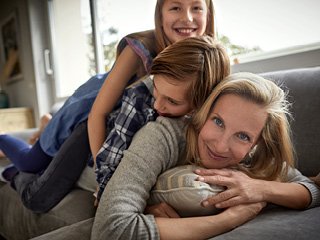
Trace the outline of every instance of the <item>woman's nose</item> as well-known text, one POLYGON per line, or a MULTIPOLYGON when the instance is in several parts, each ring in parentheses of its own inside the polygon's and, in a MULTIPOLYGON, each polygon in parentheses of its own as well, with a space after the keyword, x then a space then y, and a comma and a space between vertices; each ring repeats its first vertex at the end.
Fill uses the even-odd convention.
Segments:
POLYGON ((227 136, 223 135, 223 134, 219 136, 214 143, 215 146, 214 147, 216 152, 219 153, 225 153, 229 151, 230 146, 229 145, 229 141, 227 136))

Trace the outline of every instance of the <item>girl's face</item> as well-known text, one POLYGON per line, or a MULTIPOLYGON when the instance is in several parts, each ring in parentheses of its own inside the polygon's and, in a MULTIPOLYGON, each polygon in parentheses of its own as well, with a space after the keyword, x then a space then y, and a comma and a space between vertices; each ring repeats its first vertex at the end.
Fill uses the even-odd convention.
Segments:
POLYGON ((205 0, 165 0, 162 9, 162 26, 165 34, 171 43, 190 37, 200 36, 204 34, 206 29, 208 9, 205 0))
POLYGON ((191 80, 187 79, 183 82, 177 80, 161 74, 156 74, 158 75, 154 75, 154 86, 153 95, 155 99, 154 108, 160 116, 171 117, 179 117, 187 114, 192 111, 192 104, 188 98, 188 94, 190 90, 190 84, 191 80))
POLYGON ((204 167, 217 169, 226 168, 237 164, 248 154, 258 141, 261 132, 266 122, 267 114, 262 107, 240 96, 232 94, 226 94, 219 97, 212 110, 207 120, 201 130, 198 137, 198 146, 201 163, 204 167))

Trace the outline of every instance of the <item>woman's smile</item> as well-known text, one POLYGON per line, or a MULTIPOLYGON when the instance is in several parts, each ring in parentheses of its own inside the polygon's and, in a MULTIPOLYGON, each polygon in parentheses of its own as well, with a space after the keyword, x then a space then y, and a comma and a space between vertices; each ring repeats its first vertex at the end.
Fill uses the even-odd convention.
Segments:
POLYGON ((228 158, 228 157, 220 155, 211 149, 210 149, 208 145, 207 146, 207 152, 209 157, 213 160, 220 161, 227 160, 228 158))
POLYGON ((240 163, 256 143, 259 137, 267 118, 267 114, 261 106, 249 100, 234 94, 225 94, 218 98, 210 114, 200 132, 198 138, 198 143, 199 155, 202 165, 207 168, 217 168, 217 169, 229 167, 240 163))

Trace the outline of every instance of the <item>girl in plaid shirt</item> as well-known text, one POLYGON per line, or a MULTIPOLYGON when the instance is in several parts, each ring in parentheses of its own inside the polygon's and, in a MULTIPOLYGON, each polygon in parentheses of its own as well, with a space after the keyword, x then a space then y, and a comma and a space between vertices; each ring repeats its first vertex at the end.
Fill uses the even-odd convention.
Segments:
POLYGON ((108 117, 106 126, 108 135, 96 158, 96 170, 99 187, 97 198, 99 199, 107 183, 111 177, 122 158, 124 150, 128 148, 135 133, 149 121, 154 121, 158 115, 168 117, 181 117, 191 115, 195 110, 200 108, 203 103, 214 87, 218 83, 229 74, 230 70, 229 58, 223 47, 210 36, 188 38, 177 42, 169 46, 156 57, 151 68, 151 75, 131 87, 127 88, 122 98, 118 103, 113 111, 108 117))

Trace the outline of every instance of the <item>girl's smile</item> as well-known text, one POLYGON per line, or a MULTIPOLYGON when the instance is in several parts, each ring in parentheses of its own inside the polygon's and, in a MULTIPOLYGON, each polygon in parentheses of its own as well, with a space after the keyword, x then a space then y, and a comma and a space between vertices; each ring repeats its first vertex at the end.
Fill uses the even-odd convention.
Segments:
POLYGON ((207 16, 208 12, 207 7, 205 0, 165 0, 162 10, 162 26, 165 34, 171 43, 181 40, 188 37, 193 37, 202 35, 205 33, 207 21, 207 16))

